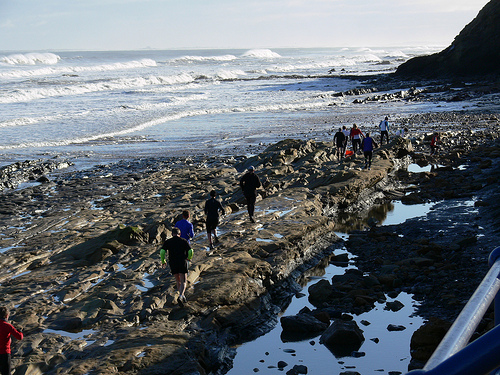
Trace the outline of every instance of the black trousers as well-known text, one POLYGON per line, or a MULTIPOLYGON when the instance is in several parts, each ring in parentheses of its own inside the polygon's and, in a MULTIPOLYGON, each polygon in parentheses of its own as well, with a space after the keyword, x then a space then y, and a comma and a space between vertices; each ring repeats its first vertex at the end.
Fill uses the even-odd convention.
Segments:
POLYGON ((356 151, 361 148, 361 139, 354 139, 352 141, 353 151, 354 153, 358 152, 356 151))
POLYGON ((11 375, 11 355, 9 354, 0 354, 0 374, 3 375, 11 375))
POLYGON ((381 131, 381 138, 380 143, 382 146, 384 137, 385 136, 387 144, 389 143, 389 140, 388 131, 381 131))
POLYGON ((252 217, 254 216, 255 207, 256 199, 256 195, 254 194, 247 194, 245 196, 247 204, 247 208, 249 216, 252 217))
POLYGON ((371 151, 365 151, 364 154, 365 159, 365 163, 369 166, 371 166, 372 162, 372 158, 373 152, 371 151))

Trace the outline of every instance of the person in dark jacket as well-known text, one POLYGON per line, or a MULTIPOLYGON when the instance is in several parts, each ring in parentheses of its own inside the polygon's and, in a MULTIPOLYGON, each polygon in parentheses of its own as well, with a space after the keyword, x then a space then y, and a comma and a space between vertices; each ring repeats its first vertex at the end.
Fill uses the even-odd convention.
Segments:
POLYGON ((255 173, 255 168, 252 166, 250 166, 247 171, 240 180, 240 186, 242 189, 247 202, 247 208, 250 220, 253 224, 255 221, 253 217, 254 216, 256 197, 256 189, 262 186, 259 177, 255 173))
POLYGON ((172 237, 166 240, 161 247, 160 252, 161 266, 165 268, 166 264, 165 256, 168 252, 168 261, 171 272, 174 276, 176 281, 176 285, 179 292, 179 296, 178 300, 181 304, 187 301, 185 295, 186 284, 188 269, 188 260, 190 260, 192 256, 192 250, 189 242, 185 239, 180 237, 181 232, 179 228, 175 227, 172 230, 172 237))
POLYGON ((343 134, 342 128, 338 128, 340 129, 335 133, 333 140, 334 144, 336 145, 336 149, 335 154, 338 160, 342 160, 345 153, 346 139, 346 137, 344 133, 343 134))
POLYGON ((210 249, 214 248, 213 247, 213 243, 217 244, 219 241, 217 235, 217 227, 219 223, 219 212, 224 213, 224 209, 220 201, 216 199, 217 192, 213 189, 210 193, 210 197, 205 203, 204 211, 206 216, 206 228, 210 249), (213 236, 213 241, 211 240, 213 236))
POLYGON ((378 147, 374 140, 370 137, 370 133, 367 133, 365 138, 364 138, 362 142, 361 147, 364 153, 365 163, 365 168, 371 169, 372 159, 373 149, 377 147, 378 147))

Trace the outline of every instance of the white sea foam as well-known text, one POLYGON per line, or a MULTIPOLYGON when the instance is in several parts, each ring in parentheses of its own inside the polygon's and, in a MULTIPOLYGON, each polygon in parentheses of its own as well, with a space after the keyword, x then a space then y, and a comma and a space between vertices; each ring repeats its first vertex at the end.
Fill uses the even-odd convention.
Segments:
POLYGON ((410 57, 405 53, 402 51, 398 50, 396 51, 392 51, 386 54, 386 57, 389 58, 397 58, 406 59, 410 57))
POLYGON ((191 56, 187 55, 189 56, 184 56, 177 58, 171 60, 171 62, 208 62, 212 61, 219 62, 232 61, 237 59, 237 57, 233 55, 211 56, 191 56))
POLYGON ((306 102, 298 101, 294 103, 262 105, 258 106, 239 107, 204 109, 182 111, 151 120, 140 123, 125 129, 107 132, 86 137, 79 137, 54 141, 44 141, 20 143, 21 144, 0 146, 0 150, 29 148, 52 147, 65 146, 77 144, 84 144, 102 140, 115 140, 111 143, 115 143, 120 137, 134 133, 139 133, 147 129, 158 125, 188 117, 221 114, 239 112, 239 113, 250 112, 275 112, 326 108, 332 102, 331 101, 314 101, 306 102))
POLYGON ((186 104, 190 102, 208 99, 208 94, 195 94, 184 97, 177 97, 172 100, 168 102, 156 103, 144 103, 137 105, 133 105, 129 106, 127 108, 142 111, 150 111, 154 110, 155 111, 164 109, 175 106, 186 104))
POLYGON ((364 63, 377 63, 382 61, 381 58, 373 54, 362 54, 364 55, 348 56, 341 56, 326 60, 315 62, 311 62, 294 64, 276 65, 267 69, 271 72, 283 72, 306 71, 311 69, 318 70, 324 69, 326 71, 333 67, 350 67, 357 66, 364 63))
POLYGON ((222 70, 218 72, 217 73, 216 77, 220 79, 225 80, 236 79, 242 76, 245 76, 246 74, 244 71, 240 70, 222 70))
POLYGON ((157 65, 156 61, 149 59, 140 59, 142 60, 107 64, 83 66, 68 66, 48 67, 30 70, 23 70, 19 69, 6 71, 0 71, 0 78, 20 78, 45 76, 68 74, 75 74, 87 72, 102 72, 120 70, 127 70, 136 69, 144 67, 153 67, 157 65))
MULTIPOLYGON (((371 73, 388 67, 376 68, 382 60, 399 61, 419 53, 434 52, 432 47, 417 48, 401 48, 377 49, 286 49, 273 51, 266 49, 213 51, 188 53, 180 51, 60 52, 57 64, 15 65, 0 61, 0 127, 2 131, 1 147, 3 160, 7 160, 9 155, 37 157, 41 154, 79 153, 82 145, 96 153, 114 150, 113 145, 124 144, 141 151, 150 149, 153 139, 168 147, 177 147, 174 143, 180 138, 218 131, 227 134, 230 139, 242 139, 259 127, 260 119, 285 118, 300 110, 320 111, 327 117, 336 103, 335 111, 347 110, 351 103, 349 98, 333 98, 328 92, 341 92, 354 87, 357 82, 324 76, 333 68, 337 71, 345 67, 345 71, 354 74, 371 73), (253 127, 243 120, 235 126, 234 120, 241 120, 239 113, 251 113, 253 127), (168 129, 184 129, 188 131, 169 133, 168 129), (180 120, 189 117, 200 117, 192 120, 180 120)), ((193 147, 197 148, 202 140, 193 139, 193 147)), ((123 147, 124 153, 131 148, 123 147)), ((389 67, 395 68, 396 62, 389 67)))
POLYGON ((241 56, 244 57, 250 57, 259 58, 270 59, 279 58, 282 56, 281 55, 268 49, 253 49, 246 52, 241 56))
POLYGON ((60 60, 60 56, 52 53, 29 53, 25 54, 14 54, 6 56, 0 57, 0 62, 5 64, 12 65, 38 65, 36 64, 52 65, 57 64, 60 60))
POLYGON ((20 126, 31 125, 38 123, 42 121, 49 121, 54 119, 54 117, 51 117, 47 116, 43 118, 36 118, 30 117, 18 118, 4 121, 0 121, 0 128, 16 127, 20 126))
POLYGON ((14 92, 5 92, 0 95, 0 103, 12 103, 27 102, 40 99, 59 96, 71 96, 80 95, 97 92, 120 90, 128 90, 141 88, 149 86, 160 85, 170 85, 193 82, 197 78, 185 72, 180 74, 171 76, 158 76, 144 77, 126 78, 101 82, 91 82, 83 84, 70 85, 41 88, 32 88, 24 90, 17 90, 14 92))

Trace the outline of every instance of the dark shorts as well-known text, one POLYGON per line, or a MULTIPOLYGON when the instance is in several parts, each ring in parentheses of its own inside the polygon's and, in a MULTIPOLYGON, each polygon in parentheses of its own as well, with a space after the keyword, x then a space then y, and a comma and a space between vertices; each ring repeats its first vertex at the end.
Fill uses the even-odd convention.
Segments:
POLYGON ((175 260, 169 260, 169 264, 170 268, 172 274, 184 273, 188 273, 188 265, 187 260, 183 260, 179 261, 175 260))
POLYGON ((256 194, 244 194, 245 198, 247 202, 247 204, 255 204, 256 200, 256 194))
POLYGON ((206 225, 206 229, 207 233, 211 233, 210 232, 216 229, 219 224, 219 219, 217 218, 207 218, 206 225))

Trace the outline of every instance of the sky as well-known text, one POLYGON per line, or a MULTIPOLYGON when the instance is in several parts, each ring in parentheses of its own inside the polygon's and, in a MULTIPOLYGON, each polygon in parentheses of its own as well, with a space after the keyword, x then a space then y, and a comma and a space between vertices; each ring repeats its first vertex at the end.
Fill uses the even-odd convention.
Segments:
POLYGON ((162 49, 215 48, 339 47, 421 46, 425 45, 448 46, 463 28, 474 19, 488 0, 233 0, 0 0, 0 51, 114 50, 130 50, 147 48, 162 49))

